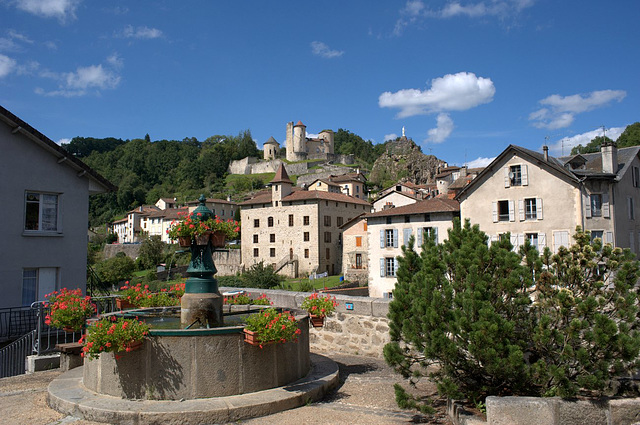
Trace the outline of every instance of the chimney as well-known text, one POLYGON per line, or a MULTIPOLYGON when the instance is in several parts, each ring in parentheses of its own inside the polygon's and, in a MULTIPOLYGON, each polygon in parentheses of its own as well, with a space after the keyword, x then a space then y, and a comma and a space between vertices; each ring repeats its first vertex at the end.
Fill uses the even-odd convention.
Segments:
POLYGON ((466 165, 462 167, 461 167, 459 171, 460 173, 460 177, 466 177, 467 175, 467 167, 466 165))
POLYGON ((548 161, 548 151, 549 149, 547 145, 543 146, 543 151, 544 159, 547 163, 548 161))
POLYGON ((606 141, 601 144, 602 166, 602 171, 605 173, 617 174, 618 169, 617 148, 615 143, 606 141))

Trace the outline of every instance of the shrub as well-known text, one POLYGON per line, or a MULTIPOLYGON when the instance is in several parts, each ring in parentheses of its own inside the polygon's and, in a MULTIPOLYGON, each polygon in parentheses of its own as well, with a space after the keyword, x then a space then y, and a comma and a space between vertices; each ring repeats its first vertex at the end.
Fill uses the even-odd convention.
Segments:
POLYGON ((265 266, 263 261, 260 262, 255 264, 241 275, 243 286, 248 287, 268 289, 276 287, 285 279, 276 273, 272 265, 265 266))
MULTIPOLYGON (((592 245, 589 234, 577 229, 575 244, 569 248, 562 248, 553 256, 547 247, 541 257, 536 249, 527 244, 516 254, 507 238, 487 246, 487 236, 466 220, 464 227, 456 219, 446 241, 439 245, 427 239, 419 255, 414 251, 412 239, 399 258, 398 280, 389 309, 391 342, 384 347, 384 359, 413 384, 423 376, 430 376, 437 383, 439 393, 448 397, 480 400, 489 395, 573 396, 580 393, 601 394, 614 391, 611 385, 614 378, 637 368, 640 343, 637 294, 633 289, 639 274, 638 264, 628 251, 603 245, 598 238, 592 245), (435 372, 427 367, 437 365, 435 372)), ((397 401, 409 405, 421 406, 397 388, 397 401)))
POLYGON ((134 260, 124 255, 116 255, 115 257, 102 261, 96 265, 95 270, 101 280, 112 285, 119 284, 117 283, 131 278, 135 270, 135 265, 134 260))
POLYGON ((224 304, 233 305, 271 305, 273 304, 270 300, 265 294, 261 294, 257 299, 253 299, 249 296, 252 295, 248 293, 246 294, 236 294, 238 295, 224 297, 224 304))

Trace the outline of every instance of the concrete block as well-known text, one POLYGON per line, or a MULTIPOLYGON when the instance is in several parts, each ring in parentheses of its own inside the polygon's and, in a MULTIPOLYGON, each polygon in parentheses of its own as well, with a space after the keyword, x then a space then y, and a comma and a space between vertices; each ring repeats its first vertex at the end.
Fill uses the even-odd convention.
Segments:
POLYGON ((554 425, 554 409, 547 399, 532 397, 486 397, 487 417, 487 421, 489 425, 554 425))
POLYGON ((607 403, 605 400, 599 401, 573 400, 564 400, 557 398, 551 398, 547 400, 554 408, 555 412, 554 419, 556 424, 578 425, 589 424, 596 425, 598 424, 607 425, 607 403))
POLYGON ((75 368, 83 365, 83 358, 80 354, 66 353, 60 353, 60 367, 62 372, 65 372, 75 368))
POLYGON ((336 308, 336 312, 346 314, 353 314, 367 316, 373 316, 372 305, 372 298, 364 297, 359 297, 337 296, 336 298, 338 305, 336 308))
POLYGON ((389 306, 390 300, 386 299, 377 299, 373 298, 372 305, 372 317, 381 317, 386 318, 389 311, 389 306))
POLYGON ((636 425, 640 423, 640 398, 633 398, 627 399, 610 400, 609 405, 609 411, 612 424, 621 425, 636 425))
POLYGON ((40 371, 55 369, 60 367, 60 357, 59 352, 55 354, 47 355, 33 355, 26 358, 25 368, 25 372, 28 374, 40 371))

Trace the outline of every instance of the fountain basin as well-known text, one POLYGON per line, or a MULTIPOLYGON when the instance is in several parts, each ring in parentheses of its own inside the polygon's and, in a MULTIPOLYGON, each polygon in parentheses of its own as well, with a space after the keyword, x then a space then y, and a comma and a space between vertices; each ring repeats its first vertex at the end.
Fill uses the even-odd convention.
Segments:
POLYGON ((141 349, 126 353, 101 353, 98 359, 85 360, 83 371, 83 383, 86 388, 97 393, 128 399, 175 400, 218 397, 249 393, 283 386, 306 376, 310 367, 308 314, 293 311, 301 331, 297 342, 267 344, 262 348, 244 343, 243 326, 233 326, 205 329, 171 330, 152 330, 141 349))

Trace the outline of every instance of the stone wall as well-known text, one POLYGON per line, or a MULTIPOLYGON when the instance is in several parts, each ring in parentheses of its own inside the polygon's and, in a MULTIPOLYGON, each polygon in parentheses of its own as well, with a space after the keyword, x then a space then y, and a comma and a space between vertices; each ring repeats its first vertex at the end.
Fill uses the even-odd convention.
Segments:
POLYGON ((242 265, 241 250, 239 249, 231 249, 224 251, 214 251, 212 257, 217 270, 216 276, 232 276, 245 271, 242 265))
POLYGON ((115 255, 120 252, 124 252, 127 256, 135 260, 138 256, 138 254, 141 244, 107 244, 104 248, 104 258, 107 259, 117 256, 115 255))
MULTIPOLYGON (((382 358, 384 345, 390 341, 387 314, 390 300, 376 298, 336 295, 338 306, 332 316, 327 318, 323 328, 311 328, 309 338, 312 352, 340 353, 382 358)), ((221 292, 241 289, 249 293, 256 298, 263 293, 269 297, 275 306, 293 308, 299 308, 304 300, 311 293, 296 292, 277 290, 268 290, 253 288, 220 288, 221 292)))

